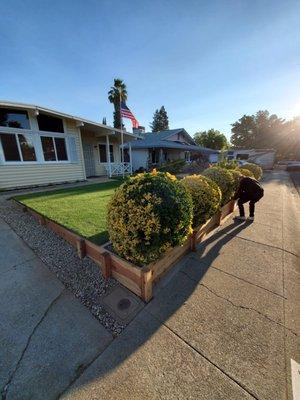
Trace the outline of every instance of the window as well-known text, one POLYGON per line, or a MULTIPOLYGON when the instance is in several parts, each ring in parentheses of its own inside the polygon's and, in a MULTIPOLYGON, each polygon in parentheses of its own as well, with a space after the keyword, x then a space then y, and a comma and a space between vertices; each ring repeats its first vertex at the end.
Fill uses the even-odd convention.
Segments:
POLYGON ((65 138, 61 138, 48 136, 42 136, 41 138, 42 148, 44 156, 44 160, 47 161, 68 161, 68 157, 66 147, 65 138))
POLYGON ((236 157, 237 160, 247 160, 249 158, 249 154, 237 154, 236 157))
POLYGON ((64 138, 54 138, 56 148, 57 158, 60 161, 67 161, 68 159, 66 147, 65 140, 64 138))
MULTIPOLYGON (((124 149, 124 161, 125 163, 129 163, 130 162, 130 158, 129 151, 128 149, 124 149)), ((121 157, 122 159, 122 155, 121 153, 121 157)))
POLYGON ((10 109, 6 108, 0 108, 0 126, 10 127, 24 129, 30 129, 30 127, 28 115, 27 111, 10 109))
POLYGON ((25 162, 32 161, 36 161, 36 155, 32 137, 30 135, 16 134, 0 134, 1 142, 3 150, 5 161, 12 162, 19 162, 23 161, 25 162))
POLYGON ((39 128, 40 131, 57 132, 63 133, 64 132, 63 123, 62 119, 48 115, 44 114, 39 114, 37 117, 38 124, 39 128))
POLYGON ((33 138, 28 135, 18 134, 18 138, 22 155, 23 161, 36 161, 36 157, 34 145, 33 140, 33 138))
MULTIPOLYGON (((104 144, 100 144, 98 145, 99 151, 99 162, 101 163, 105 163, 107 162, 107 158, 106 145, 104 144)), ((113 149, 113 145, 111 145, 109 146, 110 156, 110 162, 114 162, 114 156, 113 149)))
POLYGON ((8 134, 1 134, 1 142, 4 154, 5 160, 6 161, 21 161, 21 160, 17 144, 16 135, 8 134))

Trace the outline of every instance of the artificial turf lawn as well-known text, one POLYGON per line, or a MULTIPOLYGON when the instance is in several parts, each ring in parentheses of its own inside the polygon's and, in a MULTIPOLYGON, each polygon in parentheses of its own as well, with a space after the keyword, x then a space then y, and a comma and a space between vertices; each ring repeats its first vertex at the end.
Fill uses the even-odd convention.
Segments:
POLYGON ((97 244, 105 243, 108 239, 108 235, 106 225, 107 205, 115 190, 122 182, 120 180, 68 189, 62 189, 49 192, 42 192, 16 196, 15 199, 45 216, 57 222, 73 231, 97 244))

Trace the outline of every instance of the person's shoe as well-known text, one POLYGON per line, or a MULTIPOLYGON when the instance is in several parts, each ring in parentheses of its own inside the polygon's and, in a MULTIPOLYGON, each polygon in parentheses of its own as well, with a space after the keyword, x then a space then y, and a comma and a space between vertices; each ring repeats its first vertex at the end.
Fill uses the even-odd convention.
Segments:
POLYGON ((244 216, 236 216, 235 219, 239 221, 245 221, 246 219, 246 217, 244 216))
POLYGON ((254 217, 248 217, 248 219, 246 220, 250 221, 254 221, 254 217))

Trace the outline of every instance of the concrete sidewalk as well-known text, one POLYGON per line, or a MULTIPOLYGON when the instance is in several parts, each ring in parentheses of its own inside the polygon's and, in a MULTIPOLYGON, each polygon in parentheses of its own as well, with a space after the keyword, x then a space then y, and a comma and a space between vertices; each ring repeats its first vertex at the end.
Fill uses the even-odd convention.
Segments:
POLYGON ((1 399, 23 400, 28 399, 54 399, 79 376, 81 371, 95 359, 108 345, 112 341, 112 337, 103 327, 77 299, 67 291, 57 278, 48 269, 33 252, 12 230, 7 224, 0 219, 0 381, 0 389, 1 399))
POLYGON ((231 219, 213 235, 198 247, 197 253, 189 254, 181 264, 181 268, 175 276, 164 285, 156 296, 127 328, 83 373, 61 397, 66 400, 117 399, 268 399, 292 399, 291 370, 291 359, 300 362, 300 309, 299 232, 300 222, 299 197, 287 173, 274 171, 265 178, 265 196, 257 208, 255 224, 234 224, 231 219))
POLYGON ((3 399, 21 400, 50 399, 78 400, 105 399, 109 400, 156 399, 238 399, 292 399, 291 370, 291 358, 300 364, 300 279, 299 262, 300 218, 299 197, 286 172, 273 172, 264 181, 265 197, 258 206, 255 224, 235 224, 230 220, 198 247, 197 252, 189 254, 160 284, 154 299, 144 308, 119 337, 115 340, 78 300, 73 297, 32 251, 4 222, 0 220, 0 389, 3 399))

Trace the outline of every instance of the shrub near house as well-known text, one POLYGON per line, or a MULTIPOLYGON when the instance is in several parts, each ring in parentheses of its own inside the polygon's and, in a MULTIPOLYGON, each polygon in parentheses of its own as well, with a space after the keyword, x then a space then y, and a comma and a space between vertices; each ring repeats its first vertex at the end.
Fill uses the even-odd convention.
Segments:
POLYGON ((261 167, 253 163, 248 163, 240 167, 241 170, 247 170, 251 172, 255 178, 256 180, 260 180, 262 177, 263 172, 261 167))
POLYGON ((245 168, 238 168, 237 171, 239 171, 243 176, 247 177, 254 178, 254 177, 253 173, 249 170, 245 168))
MULTIPOLYGON (((220 206, 225 204, 232 199, 238 180, 241 175, 237 170, 233 174, 228 170, 217 167, 205 170, 206 176, 196 175, 188 176, 180 181, 168 172, 164 173, 154 170, 150 173, 142 173, 130 178, 116 190, 108 206, 108 217, 107 222, 109 237, 115 253, 125 259, 141 267, 154 262, 161 258, 167 250, 182 244, 186 245, 186 239, 193 231, 192 227, 201 229, 201 226, 220 210, 220 206)), ((228 215, 232 209, 227 207, 226 211, 222 210, 223 215, 228 215)))
POLYGON ((130 179, 117 189, 108 207, 108 232, 115 251, 122 257, 139 265, 144 265, 156 260, 168 249, 183 243, 191 231, 192 217, 192 199, 182 184, 172 175, 168 173, 162 173, 154 171, 150 173, 139 174, 130 179))
POLYGON ((240 180, 241 179, 243 175, 242 172, 237 169, 232 169, 234 170, 229 170, 231 173, 233 177, 234 181, 234 187, 233 185, 234 192, 238 189, 240 180))
POLYGON ((182 179, 182 183, 187 190, 191 195, 193 202, 193 228, 197 227, 204 223, 217 212, 220 206, 221 200, 221 192, 217 184, 208 178, 200 175, 191 175, 182 179))
POLYGON ((221 205, 223 205, 227 203, 233 196, 234 192, 234 180, 233 176, 229 170, 218 167, 213 167, 206 169, 203 173, 203 175, 209 178, 213 181, 218 185, 220 189, 222 194, 222 198, 221 205))

